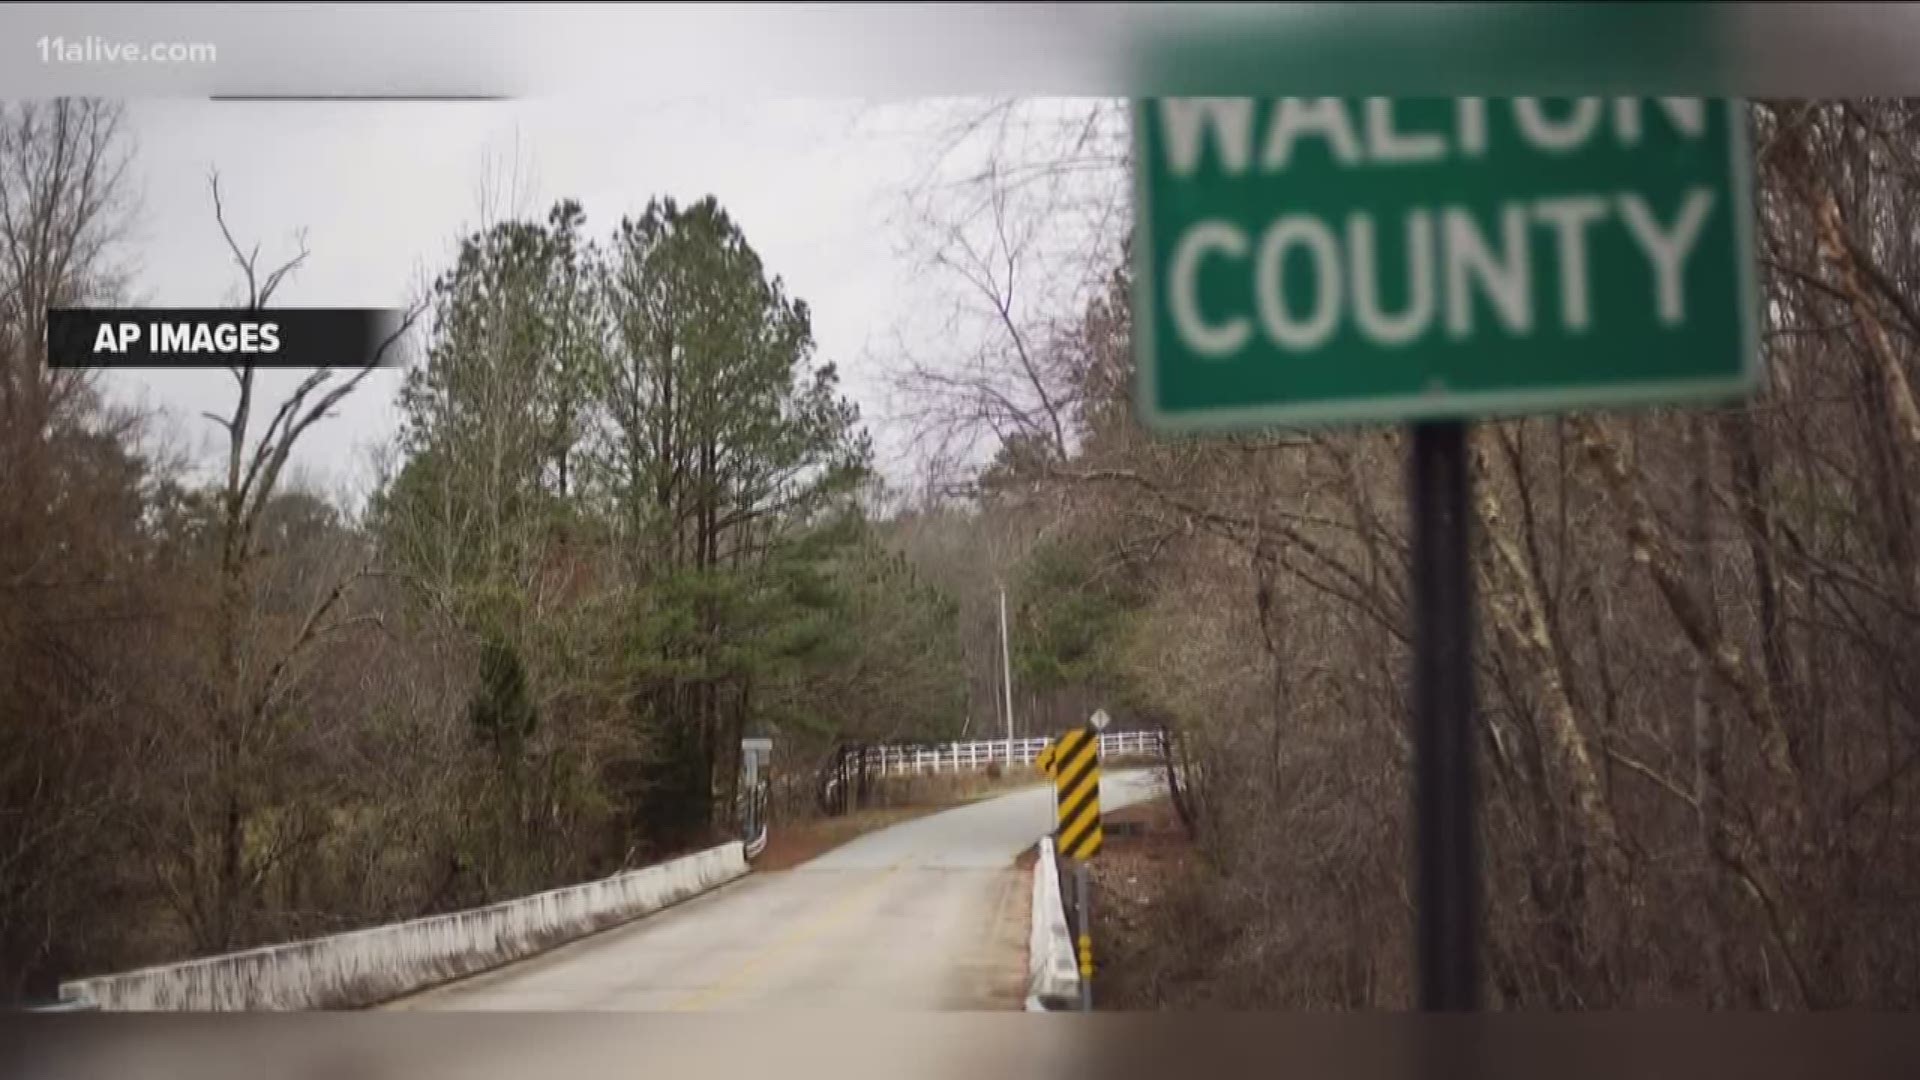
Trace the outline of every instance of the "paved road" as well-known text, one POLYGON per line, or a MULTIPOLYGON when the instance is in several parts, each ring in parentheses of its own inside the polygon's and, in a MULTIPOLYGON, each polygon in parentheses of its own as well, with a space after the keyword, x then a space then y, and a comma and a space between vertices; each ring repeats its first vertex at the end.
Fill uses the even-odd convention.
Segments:
MULTIPOLYGON (((1019 1008, 1024 997, 1030 878, 1013 868, 1013 859, 1051 828, 1051 793, 1037 787, 900 824, 871 834, 789 871, 757 873, 681 905, 509 967, 393 1003, 394 1009, 568 1011, 686 1011, 779 1009, 926 1010, 1019 1008)), ((1112 809, 1149 798, 1157 788, 1152 772, 1115 772, 1102 780, 1103 808, 1112 809)))

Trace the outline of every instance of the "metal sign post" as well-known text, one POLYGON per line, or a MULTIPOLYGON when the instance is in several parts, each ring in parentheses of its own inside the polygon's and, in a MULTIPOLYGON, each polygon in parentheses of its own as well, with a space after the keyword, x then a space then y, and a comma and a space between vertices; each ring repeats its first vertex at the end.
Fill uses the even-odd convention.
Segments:
POLYGON ((1080 1011, 1091 1012, 1093 1003, 1092 995, 1093 963, 1091 925, 1091 891, 1089 865, 1084 858, 1075 861, 1076 907, 1079 926, 1077 938, 1080 977, 1080 1011))
POLYGON ((1474 1010, 1478 1003, 1478 899, 1473 740, 1473 613, 1467 425, 1456 420, 1413 425, 1410 463, 1415 619, 1414 736, 1417 939, 1420 1008, 1437 1011, 1474 1010))

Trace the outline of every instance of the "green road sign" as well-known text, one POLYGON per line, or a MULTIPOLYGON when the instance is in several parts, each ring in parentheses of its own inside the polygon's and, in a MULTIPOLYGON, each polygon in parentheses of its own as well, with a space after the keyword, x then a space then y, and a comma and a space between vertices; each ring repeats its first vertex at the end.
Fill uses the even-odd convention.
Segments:
POLYGON ((1758 379, 1745 112, 1736 102, 1694 99, 1502 99, 1168 98, 1137 102, 1134 120, 1138 221, 1135 305, 1139 411, 1149 427, 1174 432, 1336 421, 1465 417, 1621 404, 1727 399, 1746 393, 1758 379))

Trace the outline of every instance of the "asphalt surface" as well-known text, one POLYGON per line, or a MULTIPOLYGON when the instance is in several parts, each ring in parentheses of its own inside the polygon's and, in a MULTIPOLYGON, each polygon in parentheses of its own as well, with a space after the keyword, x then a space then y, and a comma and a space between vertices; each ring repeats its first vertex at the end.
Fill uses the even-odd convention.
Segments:
MULTIPOLYGON (((872 832, 790 871, 759 872, 667 910, 510 966, 391 1003, 388 1009, 545 1011, 988 1010, 1020 1008, 1024 999, 1030 877, 1012 866, 1019 854, 1051 829, 1052 791, 1041 785, 872 832)), ((1158 786, 1151 771, 1135 770, 1110 774, 1102 780, 1102 809, 1111 810, 1150 798, 1158 786)))

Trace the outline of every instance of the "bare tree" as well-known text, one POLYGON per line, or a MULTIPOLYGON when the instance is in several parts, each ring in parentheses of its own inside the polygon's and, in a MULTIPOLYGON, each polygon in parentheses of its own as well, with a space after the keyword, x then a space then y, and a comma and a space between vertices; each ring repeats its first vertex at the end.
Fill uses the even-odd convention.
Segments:
POLYGON ((1108 258, 1120 248, 1126 226, 1127 190, 1116 167, 1124 163, 1125 130, 1120 102, 1001 101, 958 103, 936 126, 927 170, 914 180, 902 210, 906 243, 923 269, 924 282, 944 303, 920 339, 948 342, 946 349, 920 355, 905 345, 905 331, 896 333, 901 360, 893 380, 901 420, 924 455, 977 467, 982 455, 1013 446, 1057 460, 1068 457, 1079 393, 1074 331, 1087 298, 1102 287, 1108 258))
MULTIPOLYGON (((183 749, 200 780, 167 835, 173 858, 162 875, 199 948, 215 951, 237 944, 248 933, 245 920, 272 870, 318 840, 324 822, 287 806, 277 789, 290 751, 303 737, 296 698, 311 674, 312 659, 331 639, 357 626, 381 623, 378 611, 352 612, 351 595, 372 570, 370 552, 360 553, 347 565, 308 582, 297 610, 269 603, 264 595, 262 525, 281 494, 283 473, 300 438, 362 384, 375 366, 362 367, 341 379, 333 369, 316 369, 278 404, 258 437, 251 437, 257 369, 249 363, 230 368, 238 392, 230 415, 205 414, 227 434, 226 464, 217 517, 216 603, 211 616, 211 657, 193 707, 203 713, 202 741, 183 749)), ((271 268, 261 265, 259 244, 244 248, 229 228, 217 175, 208 181, 215 217, 244 285, 244 309, 264 309, 310 255, 303 240, 295 254, 271 268)), ((378 347, 375 365, 402 339, 417 310, 378 347)))

